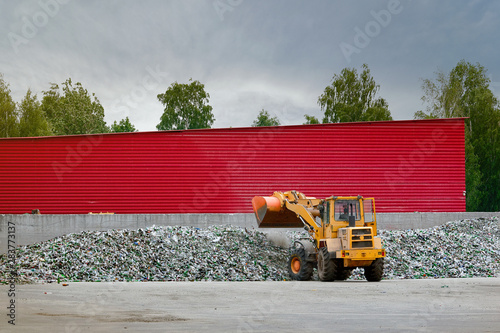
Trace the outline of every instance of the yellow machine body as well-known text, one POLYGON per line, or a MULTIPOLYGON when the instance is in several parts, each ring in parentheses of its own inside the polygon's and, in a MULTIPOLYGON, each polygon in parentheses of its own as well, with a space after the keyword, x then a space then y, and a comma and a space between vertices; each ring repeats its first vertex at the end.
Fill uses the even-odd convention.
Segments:
MULTIPOLYGON (((331 197, 324 199, 319 199, 311 197, 307 197, 302 193, 294 191, 276 192, 271 197, 254 197, 252 201, 253 209, 260 228, 291 228, 304 227, 309 233, 313 242, 316 254, 308 253, 310 258, 316 256, 316 261, 319 260, 318 252, 328 253, 330 259, 340 259, 344 268, 364 267, 370 266, 376 259, 385 257, 385 250, 382 245, 382 240, 377 234, 377 225, 374 198, 364 198, 360 196, 331 197)), ((295 260, 293 265, 298 265, 295 260)))

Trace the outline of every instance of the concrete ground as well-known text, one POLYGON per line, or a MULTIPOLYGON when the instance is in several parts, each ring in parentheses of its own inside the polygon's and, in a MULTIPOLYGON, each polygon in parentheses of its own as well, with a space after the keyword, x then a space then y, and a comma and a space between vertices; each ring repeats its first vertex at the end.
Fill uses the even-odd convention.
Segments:
POLYGON ((375 331, 394 332, 500 332, 500 278, 475 278, 470 279, 386 280, 376 283, 361 281, 331 282, 184 282, 86 283, 19 285, 15 286, 15 297, 9 298, 9 286, 0 286, 1 314, 0 332, 276 332, 309 332, 313 331, 336 332, 371 332, 375 331), (9 299, 15 299, 15 326, 8 324, 9 299))

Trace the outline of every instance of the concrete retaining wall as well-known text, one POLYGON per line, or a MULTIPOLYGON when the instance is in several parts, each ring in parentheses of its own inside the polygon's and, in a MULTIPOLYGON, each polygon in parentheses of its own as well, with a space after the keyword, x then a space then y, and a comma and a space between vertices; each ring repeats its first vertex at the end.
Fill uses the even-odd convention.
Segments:
MULTIPOLYGON (((0 253, 7 253, 8 239, 12 240, 9 244, 22 245, 32 244, 70 233, 80 232, 86 230, 129 229, 145 228, 153 225, 160 226, 169 226, 180 225, 204 228, 213 225, 229 224, 249 228, 258 228, 254 214, 164 214, 130 215, 26 215, 0 215, 0 253)), ((400 229, 414 229, 427 228, 443 224, 450 221, 470 218, 500 216, 500 212, 492 213, 476 213, 377 213, 378 228, 391 230, 400 229)), ((274 231, 277 229, 260 229, 264 231, 274 231)))

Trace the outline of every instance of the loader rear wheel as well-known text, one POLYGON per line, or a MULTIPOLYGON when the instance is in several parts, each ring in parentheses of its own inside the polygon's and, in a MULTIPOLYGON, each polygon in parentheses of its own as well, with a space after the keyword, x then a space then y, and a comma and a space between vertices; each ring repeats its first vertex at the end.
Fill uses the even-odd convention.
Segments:
POLYGON ((335 259, 331 259, 326 247, 324 247, 319 250, 318 261, 318 275, 321 281, 334 281, 338 272, 338 268, 339 268, 335 259))
POLYGON ((291 254, 288 265, 288 270, 290 277, 294 280, 303 281, 310 280, 312 276, 313 272, 313 264, 306 261, 306 255, 304 247, 292 247, 291 254))
POLYGON ((364 274, 367 281, 373 282, 377 282, 381 281, 383 275, 384 263, 383 258, 378 258, 374 261, 373 261, 371 265, 364 268, 364 274))

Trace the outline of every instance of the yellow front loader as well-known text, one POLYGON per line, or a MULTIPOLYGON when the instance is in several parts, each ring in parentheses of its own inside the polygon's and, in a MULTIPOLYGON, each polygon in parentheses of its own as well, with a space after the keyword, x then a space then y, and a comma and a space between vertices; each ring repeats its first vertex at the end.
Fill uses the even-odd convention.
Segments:
POLYGON ((260 228, 292 228, 303 227, 308 231, 310 238, 294 242, 291 249, 291 254, 288 265, 290 277, 295 280, 310 280, 313 273, 313 268, 317 267, 320 280, 324 281, 345 280, 350 276, 352 269, 363 266, 365 278, 369 281, 381 281, 383 273, 385 250, 382 246, 381 238, 377 236, 377 230, 374 198, 352 197, 337 197, 333 196, 325 199, 318 199, 306 196, 302 193, 295 191, 275 192, 271 197, 253 197, 252 205, 260 228))

